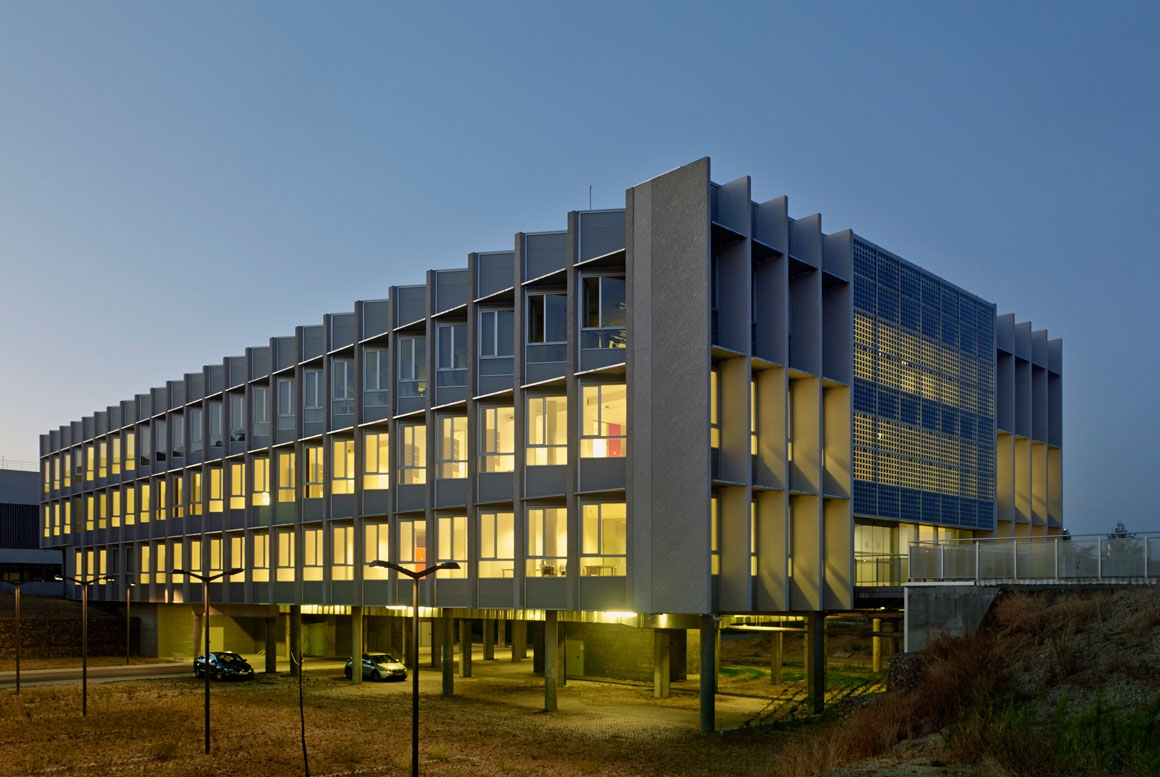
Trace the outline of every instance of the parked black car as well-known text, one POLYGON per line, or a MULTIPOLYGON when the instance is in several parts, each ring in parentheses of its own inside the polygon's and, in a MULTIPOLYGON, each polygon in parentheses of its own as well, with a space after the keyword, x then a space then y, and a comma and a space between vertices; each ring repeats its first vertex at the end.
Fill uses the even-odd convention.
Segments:
MULTIPOLYGON (((210 651, 209 669, 210 677, 215 680, 236 679, 253 679, 254 671, 248 662, 239 654, 229 651, 210 651)), ((196 677, 202 678, 206 670, 205 653, 195 659, 193 669, 196 677)))
MULTIPOLYGON (((368 678, 375 681, 384 680, 404 680, 407 676, 407 671, 404 665, 395 657, 386 653, 367 653, 362 655, 362 675, 364 679, 368 678)), ((352 678, 353 664, 353 658, 348 660, 345 669, 345 674, 348 679, 352 678)))

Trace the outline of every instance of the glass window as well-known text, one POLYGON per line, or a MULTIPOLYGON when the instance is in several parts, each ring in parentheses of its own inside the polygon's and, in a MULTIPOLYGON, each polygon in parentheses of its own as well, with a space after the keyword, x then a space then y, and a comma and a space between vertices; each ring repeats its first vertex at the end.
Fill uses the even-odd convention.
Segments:
POLYGON ((281 449, 277 451, 278 481, 277 502, 282 503, 292 503, 296 501, 296 456, 293 449, 281 449))
POLYGON ((353 439, 349 440, 332 440, 332 494, 353 494, 355 481, 355 444, 353 439))
POLYGON ((750 385, 750 450, 751 456, 756 456, 758 452, 758 418, 757 395, 756 380, 751 380, 750 385))
POLYGON ((513 407, 485 407, 480 408, 480 459, 479 466, 481 472, 514 472, 515 439, 514 434, 514 419, 515 411, 513 407))
POLYGON ((354 527, 350 525, 334 525, 332 529, 332 559, 331 576, 332 580, 353 580, 354 560, 354 527))
POLYGON ((555 293, 538 293, 527 295, 527 361, 532 362, 557 362, 566 360, 567 318, 566 306, 567 302, 566 295, 555 293))
POLYGON ((618 276, 586 276, 582 278, 581 309, 581 348, 624 348, 626 344, 626 315, 625 278, 618 276))
MULTIPOLYGON (((231 533, 228 537, 228 547, 229 551, 228 568, 238 567, 243 568, 247 566, 244 551, 245 542, 243 533, 231 533)), ((233 580, 240 583, 244 578, 242 577, 228 576, 222 580, 233 580)))
POLYGON ((321 445, 306 445, 303 449, 305 456, 304 487, 303 498, 322 498, 324 488, 324 462, 323 449, 321 445))
POLYGON ((255 436, 265 437, 270 434, 270 422, 269 389, 265 386, 254 386, 251 390, 251 402, 253 429, 255 436))
POLYGON ((480 512, 479 517, 480 531, 479 578, 491 578, 512 577, 515 569, 514 553, 515 549, 514 524, 514 514, 510 512, 480 512))
POLYGON ((719 372, 714 368, 710 373, 710 436, 711 448, 716 449, 720 449, 720 423, 719 400, 719 372))
POLYGON ((268 582, 269 578, 270 556, 270 539, 268 531, 257 531, 250 535, 251 558, 249 563, 251 578, 254 582, 268 582))
MULTIPOLYGON (((102 440, 97 443, 97 477, 100 479, 106 479, 108 472, 108 441, 102 440)), ((46 479, 46 491, 47 489, 47 477, 46 479)))
POLYGON ((184 418, 181 413, 176 413, 171 416, 171 449, 173 457, 183 457, 185 454, 185 439, 184 418))
POLYGON ((607 575, 622 576, 626 574, 626 507, 624 503, 589 503, 582 506, 581 572, 585 575, 607 575))
POLYGON ((562 576, 566 574, 567 551, 567 509, 561 508, 529 508, 527 512, 527 551, 526 574, 530 576, 562 576))
POLYGON ((277 543, 277 568, 276 577, 279 582, 293 582, 295 578, 295 536, 293 528, 278 528, 276 533, 277 543))
POLYGON ((581 431, 580 451, 583 458, 623 457, 626 453, 626 419, 627 415, 626 386, 622 384, 598 384, 582 386, 581 431))
POLYGON ((222 445, 222 405, 220 401, 216 400, 211 400, 208 405, 208 425, 209 429, 208 434, 210 448, 220 448, 222 445))
POLYGON ((189 448, 191 453, 200 453, 203 449, 203 410, 199 407, 193 407, 189 409, 189 448))
POLYGON ((188 487, 187 491, 189 510, 191 516, 202 514, 203 489, 202 482, 202 472, 199 470, 191 470, 187 473, 188 481, 188 487))
POLYGON ((143 524, 150 522, 152 505, 151 499, 150 482, 146 481, 139 485, 140 507, 139 516, 139 522, 143 524))
POLYGON ((245 396, 241 393, 236 392, 229 395, 229 412, 230 434, 229 438, 231 442, 241 442, 246 440, 245 396))
MULTIPOLYGON (((389 561, 389 524, 385 522, 368 522, 364 526, 364 544, 365 560, 367 564, 374 560, 389 561)), ((364 579, 387 579, 390 571, 386 568, 366 566, 364 570, 364 579)))
POLYGON ((156 440, 155 457, 158 462, 167 460, 168 447, 167 422, 163 419, 153 422, 153 430, 156 440))
MULTIPOLYGON (((208 468, 209 504, 209 513, 216 513, 222 512, 224 505, 224 496, 223 473, 221 466, 212 466, 208 468)), ((144 497, 142 501, 144 504, 144 497)))
POLYGON ((419 571, 427 566, 426 524, 424 519, 405 519, 399 521, 399 563, 413 571, 419 571))
MULTIPOLYGON (((123 487, 124 495, 125 526, 131 526, 135 524, 136 520, 136 489, 133 484, 129 484, 123 487)), ((69 502, 65 501, 64 505, 66 517, 66 533, 71 532, 71 523, 68 522, 69 508, 69 502)))
POLYGON ((293 430, 295 410, 294 383, 293 379, 285 378, 278 378, 276 382, 276 426, 278 430, 293 430))
MULTIPOLYGON (((121 448, 121 440, 119 435, 115 434, 111 436, 109 444, 110 454, 110 474, 115 476, 120 474, 122 457, 121 448)), ((53 489, 59 488, 60 474, 60 459, 57 457, 53 459, 53 489)))
POLYGON ((305 369, 303 373, 303 421, 309 423, 315 423, 323 421, 325 395, 322 370, 317 369, 305 369))
POLYGON ((354 415, 355 390, 355 380, 353 359, 332 359, 331 364, 332 386, 332 416, 354 415))
POLYGON ((480 311, 480 357, 512 357, 514 349, 514 311, 510 309, 486 309, 480 311))
POLYGON ((567 463, 567 411, 566 396, 528 396, 527 403, 528 426, 527 433, 527 462, 528 466, 541 465, 562 465, 567 463))
POLYGON ((436 573, 439 577, 456 578, 467 578, 468 565, 467 556, 467 516, 442 516, 437 519, 438 541, 438 554, 437 563, 453 561, 459 563, 460 569, 442 570, 436 573))
POLYGON ((85 466, 85 481, 88 482, 94 480, 95 472, 95 453, 93 444, 91 443, 84 446, 85 466))
POLYGON ((399 352, 398 377, 399 397, 420 397, 426 395, 427 371, 425 337, 421 336, 398 336, 396 346, 399 352))
POLYGON ((323 580, 324 554, 324 538, 321 526, 305 526, 302 531, 302 555, 303 581, 319 581, 323 580))
POLYGON ((365 407, 386 407, 389 403, 389 351, 385 348, 366 348, 364 352, 364 384, 363 403, 365 407))
POLYGON ((401 484, 422 484, 426 482, 426 427, 421 424, 400 424, 399 429, 401 436, 399 470, 399 479, 401 484))
POLYGON ((467 478, 467 418, 463 416, 443 416, 439 418, 439 440, 437 478, 467 478))
POLYGON ((184 477, 180 474, 174 474, 171 479, 170 493, 171 513, 173 518, 181 518, 185 516, 184 485, 184 477))
POLYGON ((719 503, 718 497, 715 495, 711 497, 710 530, 711 554, 711 574, 718 575, 720 567, 719 538, 719 521, 718 517, 719 503))
POLYGON ((269 459, 265 456, 256 456, 251 460, 252 480, 252 503, 256 506, 268 506, 270 502, 270 476, 269 459))
POLYGON ((467 348, 467 324, 437 324, 437 386, 466 386, 467 348))
POLYGON ((389 489, 389 436, 386 431, 376 432, 367 431, 364 437, 364 489, 381 490, 389 489))
POLYGON ((245 471, 244 461, 238 460, 229 462, 229 483, 230 505, 230 510, 240 510, 245 508, 246 504, 245 471))

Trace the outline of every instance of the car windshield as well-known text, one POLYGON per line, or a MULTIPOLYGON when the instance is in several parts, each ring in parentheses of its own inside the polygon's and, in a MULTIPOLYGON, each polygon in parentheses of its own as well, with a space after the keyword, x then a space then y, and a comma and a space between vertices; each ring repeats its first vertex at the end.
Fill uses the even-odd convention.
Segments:
POLYGON ((379 653, 377 654, 368 654, 365 659, 373 663, 378 664, 398 663, 397 659, 388 654, 379 653))
POLYGON ((247 663, 240 655, 232 653, 220 653, 215 655, 220 663, 232 665, 243 665, 247 663))

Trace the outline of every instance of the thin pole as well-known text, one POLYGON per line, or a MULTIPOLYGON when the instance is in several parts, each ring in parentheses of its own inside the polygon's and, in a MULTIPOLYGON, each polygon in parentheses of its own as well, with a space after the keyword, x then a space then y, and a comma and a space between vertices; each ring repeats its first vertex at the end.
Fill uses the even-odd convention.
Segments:
POLYGON ((87 618, 88 584, 82 584, 82 698, 82 715, 87 717, 87 618))
POLYGON ((210 754, 210 636, 209 603, 209 578, 203 578, 204 593, 203 598, 203 603, 205 638, 205 649, 204 654, 205 658, 204 673, 205 682, 204 705, 205 754, 210 754))
POLYGON ((20 585, 16 585, 15 590, 15 610, 16 632, 16 694, 19 695, 21 691, 20 666, 21 662, 21 621, 20 598, 20 585))
POLYGON ((413 658, 412 678, 413 680, 412 707, 412 777, 418 777, 419 739, 419 682, 418 678, 419 670, 418 650, 419 602, 419 577, 412 577, 413 593, 413 620, 411 653, 413 658))
POLYGON ((131 584, 126 584, 126 665, 130 665, 131 619, 131 584))

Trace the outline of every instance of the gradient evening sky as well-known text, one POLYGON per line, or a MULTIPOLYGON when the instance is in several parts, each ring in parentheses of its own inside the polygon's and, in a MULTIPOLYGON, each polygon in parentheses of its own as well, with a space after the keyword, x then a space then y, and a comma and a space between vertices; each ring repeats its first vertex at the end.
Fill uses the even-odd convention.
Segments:
POLYGON ((623 207, 625 188, 707 154, 719 183, 750 174, 756 200, 788 195, 792 217, 822 212, 824 231, 853 230, 1064 340, 1065 523, 1075 532, 1106 531, 1121 519, 1133 530, 1158 529, 1152 478, 1160 477, 1155 216, 1160 209, 1160 58, 1160 7, 1150 3, 609 3, 3 2, 0 21, 0 458, 36 461, 40 434, 293 329, 387 294, 389 284, 423 283, 425 269, 464 267, 468 251, 510 249, 514 232, 564 229, 568 209, 599 208, 623 207))

